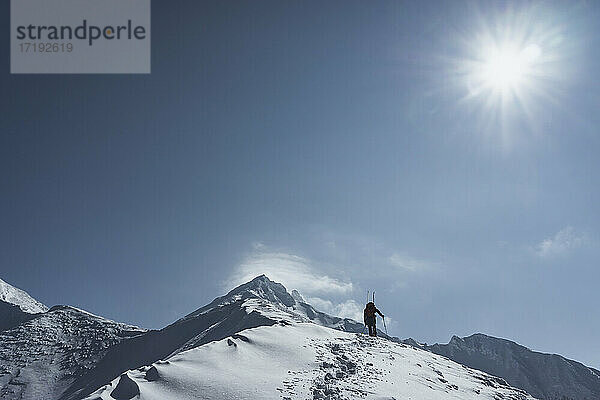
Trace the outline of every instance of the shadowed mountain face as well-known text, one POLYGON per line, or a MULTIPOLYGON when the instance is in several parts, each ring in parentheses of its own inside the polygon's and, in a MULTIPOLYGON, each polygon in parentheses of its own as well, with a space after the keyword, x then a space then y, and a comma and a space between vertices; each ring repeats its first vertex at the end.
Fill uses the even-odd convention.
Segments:
POLYGON ((40 313, 46 312, 48 308, 34 299, 25 292, 12 286, 0 279, 0 332, 10 329, 20 324, 30 320, 40 313))
POLYGON ((600 372, 575 361, 569 360, 559 355, 539 353, 511 341, 492 337, 481 334, 476 334, 468 337, 462 338, 454 336, 448 344, 420 345, 413 341, 405 341, 462 364, 503 378, 511 385, 525 390, 535 397, 544 400, 600 400, 600 372))
POLYGON ((20 307, 0 300, 0 332, 10 329, 20 324, 28 321, 34 318, 35 314, 26 313, 22 311, 20 307))

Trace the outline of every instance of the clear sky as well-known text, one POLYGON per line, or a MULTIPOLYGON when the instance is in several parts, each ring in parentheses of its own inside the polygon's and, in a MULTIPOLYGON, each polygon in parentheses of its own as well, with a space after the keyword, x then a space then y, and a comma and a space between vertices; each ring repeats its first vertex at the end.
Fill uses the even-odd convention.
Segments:
MULTIPOLYGON (((432 343, 480 332, 511 339, 535 349, 558 353, 600 368, 598 295, 600 243, 600 135, 600 4, 592 1, 552 2, 285 1, 201 2, 196 0, 152 1, 152 75, 9 75, 9 35, 0 44, 4 62, 0 64, 0 277, 49 305, 70 304, 118 320, 156 329, 205 304, 234 285, 263 272, 300 292, 322 310, 350 317, 359 313, 368 290, 377 290, 377 304, 390 320, 390 333, 432 343)), ((0 3, 2 31, 9 32, 9 1, 0 3)))

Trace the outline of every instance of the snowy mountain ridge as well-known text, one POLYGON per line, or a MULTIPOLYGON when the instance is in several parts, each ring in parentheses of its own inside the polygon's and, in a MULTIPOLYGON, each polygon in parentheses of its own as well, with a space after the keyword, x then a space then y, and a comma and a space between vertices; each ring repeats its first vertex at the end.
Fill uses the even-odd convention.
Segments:
POLYGON ((0 279, 0 301, 17 306, 24 312, 32 314, 41 313, 48 311, 48 307, 34 299, 26 292, 11 285, 0 279))
MULTIPOLYGON (((184 333, 184 325, 204 321, 206 329, 166 356, 114 374, 109 384, 104 384, 88 396, 86 400, 131 400, 254 399, 294 400, 307 399, 347 400, 360 398, 378 400, 407 399, 440 400, 444 399, 533 400, 524 391, 510 387, 504 380, 470 369, 429 352, 382 338, 374 338, 324 326, 323 322, 333 321, 317 315, 311 319, 305 311, 313 309, 303 305, 299 297, 290 295, 283 286, 270 281, 265 277, 259 277, 176 322, 158 335, 167 336, 173 332, 184 333), (222 312, 237 313, 236 320, 247 318, 248 322, 261 322, 257 326, 227 331, 223 329, 232 322, 229 318, 216 321, 209 316, 222 312), (206 341, 207 334, 215 335, 218 331, 221 339, 206 341)), ((74 400, 86 391, 77 391, 75 397, 65 397, 74 400)), ((147 346, 138 347, 137 351, 147 352, 147 346)))
MULTIPOLYGON (((351 319, 332 316, 317 310, 305 301, 300 294, 295 290, 290 294, 282 284, 271 281, 266 275, 260 275, 252 280, 235 288, 223 296, 217 298, 212 302, 206 306, 201 308, 183 318, 193 318, 198 315, 223 306, 252 298, 267 301, 271 306, 275 305, 281 310, 297 317, 298 321, 311 322, 327 327, 349 332, 361 333, 364 329, 364 324, 351 319)), ((382 334, 383 338, 388 335, 382 334)))
MULTIPOLYGON (((331 316, 316 310, 294 291, 290 294, 282 284, 271 281, 264 275, 238 287, 160 330, 146 331, 137 327, 114 322, 70 306, 56 306, 41 314, 27 314, 29 319, 0 333, 0 400, 99 400, 115 400, 270 399, 290 400, 311 399, 347 400, 360 398, 383 400, 399 399, 532 400, 525 391, 511 387, 505 380, 454 362, 444 356, 436 355, 425 343, 399 343, 398 338, 373 338, 359 334, 364 326, 356 321, 331 316)), ((459 344, 460 338, 450 341, 459 344)))

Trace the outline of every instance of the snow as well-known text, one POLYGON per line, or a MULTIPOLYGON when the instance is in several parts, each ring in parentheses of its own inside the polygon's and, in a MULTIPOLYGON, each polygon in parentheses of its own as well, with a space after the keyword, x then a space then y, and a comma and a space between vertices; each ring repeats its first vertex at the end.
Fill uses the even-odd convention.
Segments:
POLYGON ((128 337, 146 332, 134 326, 117 323, 68 306, 58 306, 12 329, 0 333, 0 398, 10 400, 56 400, 75 378, 95 366, 108 349, 128 337))
POLYGON ((57 306, 41 314, 29 314, 28 320, 0 333, 0 398, 7 400, 100 400, 277 399, 281 400, 320 399, 336 400, 365 399, 439 400, 444 399, 532 400, 524 391, 509 387, 505 381, 455 363, 439 355, 405 344, 358 334, 364 326, 355 321, 334 317, 317 311, 303 300, 299 293, 289 294, 283 286, 261 276, 239 287, 159 331, 145 331, 136 327, 114 322, 73 307, 57 306))
POLYGON ((41 313, 48 311, 48 308, 44 305, 31 297, 28 293, 11 285, 0 279, 0 300, 17 306, 24 312, 32 314, 41 313))
POLYGON ((321 399, 337 400, 346 399, 403 399, 407 400, 480 399, 528 400, 533 398, 519 390, 510 387, 502 380, 468 368, 442 357, 404 344, 394 343, 385 339, 338 331, 311 323, 286 321, 276 325, 247 329, 239 334, 180 353, 165 361, 160 361, 148 366, 126 372, 126 377, 119 377, 89 396, 87 400, 115 400, 111 395, 120 382, 131 388, 129 379, 136 384, 130 395, 140 400, 172 400, 217 399, 227 400, 258 399, 272 400, 321 399))
MULTIPOLYGON (((344 331, 353 332, 361 332, 364 326, 362 323, 346 318, 335 317, 324 313, 317 310, 309 304, 305 303, 303 298, 297 291, 293 291, 291 296, 283 285, 272 281, 264 275, 255 278, 251 281, 232 290, 227 294, 216 299, 208 305, 199 309, 183 318, 182 320, 195 318, 202 314, 206 314, 219 308, 250 299, 259 307, 256 309, 275 308, 287 314, 294 315, 298 321, 311 322, 324 326, 344 331)), ((253 302, 246 302, 244 305, 249 312, 255 310, 250 306, 253 302)))

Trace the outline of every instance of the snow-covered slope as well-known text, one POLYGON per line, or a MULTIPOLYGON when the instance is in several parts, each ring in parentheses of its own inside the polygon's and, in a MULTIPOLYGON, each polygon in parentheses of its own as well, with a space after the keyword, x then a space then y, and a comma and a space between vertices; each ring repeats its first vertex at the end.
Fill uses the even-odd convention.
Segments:
POLYGON ((367 336, 340 330, 357 325, 362 328, 357 322, 333 317, 320 313, 304 302, 298 294, 290 295, 283 286, 261 276, 181 319, 160 331, 149 332, 114 346, 94 369, 73 384, 61 399, 78 400, 87 395, 89 399, 185 400, 190 399, 342 399, 368 398, 373 399, 490 399, 520 400, 531 399, 523 392, 509 387, 504 381, 464 367, 431 353, 381 338, 373 339, 367 336))
POLYGON ((48 308, 44 305, 31 297, 29 294, 22 290, 12 286, 4 281, 0 279, 0 301, 18 306, 22 311, 30 314, 41 313, 48 311, 48 308))
MULTIPOLYGON (((394 399, 492 399, 497 400, 532 399, 524 392, 511 388, 505 381, 459 365, 430 351, 401 343, 395 338, 388 340, 360 335, 364 325, 352 320, 333 317, 318 311, 304 301, 298 293, 289 294, 283 286, 262 275, 158 331, 148 331, 104 319, 71 307, 60 306, 39 314, 24 313, 18 305, 5 303, 27 315, 29 319, 13 328, 0 333, 0 400, 32 400, 131 399, 139 391, 139 400, 204 399, 394 399)), ((481 345, 469 353, 476 358, 478 350, 484 359, 491 351, 481 345)), ((531 363, 537 375, 545 366, 531 363)))
POLYGON ((6 302, 0 301, 0 332, 10 329, 35 317, 35 314, 32 314, 24 312, 17 306, 6 302))
POLYGON ((600 372, 575 361, 553 354, 546 354, 533 351, 514 342, 481 334, 476 334, 468 337, 462 338, 454 336, 448 344, 422 345, 421 347, 460 363, 504 378, 512 385, 523 389, 540 399, 549 400, 600 400, 600 372))
MULTIPOLYGON (((311 323, 301 322, 279 313, 280 322, 274 325, 248 329, 224 339, 174 355, 166 361, 159 361, 141 368, 126 372, 88 397, 88 400, 130 400, 190 400, 195 399, 236 400, 327 399, 331 400, 354 399, 373 399, 440 400, 444 399, 481 400, 520 400, 533 399, 524 392, 510 387, 501 379, 464 367, 445 358, 407 345, 395 343, 385 339, 334 330, 311 323)), ((269 310, 268 315, 273 318, 278 311, 269 310)))
POLYGON ((64 390, 77 378, 93 367, 104 355, 107 349, 124 339, 145 332, 139 328, 114 322, 72 307, 58 306, 42 314, 37 314, 27 321, 11 329, 0 333, 0 399, 15 400, 56 400, 64 390))
POLYGON ((297 322, 312 322, 342 330, 360 332, 364 326, 355 321, 330 316, 315 310, 309 305, 299 301, 289 294, 283 285, 273 282, 263 275, 232 290, 226 295, 216 299, 208 305, 197 310, 159 331, 152 331, 130 340, 125 341, 110 349, 106 355, 96 367, 76 380, 65 392, 60 400, 79 400, 124 371, 137 368, 211 342, 221 340, 246 329, 262 326, 276 325, 284 316, 297 322))

